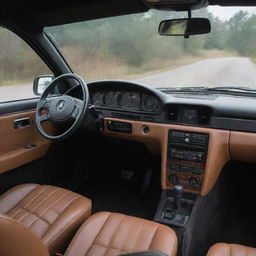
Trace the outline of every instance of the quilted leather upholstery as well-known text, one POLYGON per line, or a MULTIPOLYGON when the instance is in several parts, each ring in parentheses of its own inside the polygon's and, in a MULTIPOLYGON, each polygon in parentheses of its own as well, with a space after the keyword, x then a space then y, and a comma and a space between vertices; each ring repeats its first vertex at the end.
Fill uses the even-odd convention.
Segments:
POLYGON ((62 188, 44 185, 32 184, 25 184, 12 188, 0 197, 0 213, 10 217, 25 225, 38 236, 49 249, 50 253, 61 252, 65 249, 79 227, 91 214, 91 201, 88 199, 80 195, 62 188))
POLYGON ((217 243, 211 247, 207 255, 208 256, 256 256, 256 248, 253 248, 241 245, 235 244, 217 243))
POLYGON ((116 213, 104 212, 100 212, 90 217, 81 227, 72 241, 64 256, 115 256, 128 253, 145 251, 149 250, 162 252, 169 256, 173 256, 176 255, 177 245, 177 238, 175 232, 169 227, 147 220, 116 213))

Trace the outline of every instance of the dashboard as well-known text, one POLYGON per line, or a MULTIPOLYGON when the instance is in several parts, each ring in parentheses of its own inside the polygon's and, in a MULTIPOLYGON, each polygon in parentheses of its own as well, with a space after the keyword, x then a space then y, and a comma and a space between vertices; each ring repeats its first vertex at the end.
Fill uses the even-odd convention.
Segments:
POLYGON ((145 91, 143 92, 135 88, 128 90, 128 88, 124 89, 117 88, 113 88, 113 84, 111 87, 107 88, 106 87, 102 88, 93 88, 93 90, 90 94, 92 104, 96 107, 101 108, 114 109, 126 111, 144 112, 157 113, 160 109, 162 105, 161 100, 156 96, 149 92, 145 91))
POLYGON ((116 138, 135 141, 143 143, 151 154, 161 155, 161 181, 162 189, 173 189, 174 184, 181 184, 187 192, 205 195, 212 189, 224 165, 230 160, 252 162, 256 162, 256 98, 240 95, 225 95, 218 93, 201 94, 190 92, 175 92, 168 94, 147 86, 127 81, 110 80, 106 81, 96 81, 88 84, 92 104, 94 104, 96 111, 104 117, 104 135, 116 138))

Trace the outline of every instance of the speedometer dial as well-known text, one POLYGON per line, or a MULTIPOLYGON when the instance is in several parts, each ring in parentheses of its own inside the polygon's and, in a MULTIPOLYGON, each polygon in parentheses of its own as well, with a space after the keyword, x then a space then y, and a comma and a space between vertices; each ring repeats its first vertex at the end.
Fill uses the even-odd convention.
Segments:
POLYGON ((106 107, 118 107, 118 98, 120 93, 115 91, 110 91, 106 93, 104 97, 104 103, 106 107))
POLYGON ((96 106, 102 106, 103 104, 103 93, 101 92, 96 92, 92 94, 92 104, 96 106))
POLYGON ((120 102, 120 107, 123 109, 129 109, 137 111, 141 110, 140 109, 140 94, 135 92, 124 92, 121 97, 120 102))

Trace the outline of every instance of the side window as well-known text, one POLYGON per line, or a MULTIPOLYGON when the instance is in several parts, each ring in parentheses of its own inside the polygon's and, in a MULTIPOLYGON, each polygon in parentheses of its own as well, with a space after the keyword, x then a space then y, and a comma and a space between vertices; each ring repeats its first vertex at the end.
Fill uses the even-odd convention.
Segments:
POLYGON ((33 93, 33 82, 36 77, 40 75, 52 75, 52 73, 47 66, 34 51, 30 46, 15 34, 7 29, 0 27, 0 102, 3 102, 17 100, 32 98, 36 97, 33 93))

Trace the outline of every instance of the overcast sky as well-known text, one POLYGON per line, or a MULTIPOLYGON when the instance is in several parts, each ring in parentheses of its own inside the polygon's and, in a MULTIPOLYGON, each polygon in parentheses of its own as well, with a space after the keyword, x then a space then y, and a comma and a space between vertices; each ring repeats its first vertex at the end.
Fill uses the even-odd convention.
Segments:
POLYGON ((214 14, 214 15, 219 17, 222 20, 227 20, 231 18, 235 13, 241 10, 244 10, 249 12, 250 13, 255 13, 256 15, 256 7, 223 7, 215 6, 211 6, 207 8, 209 9, 208 10, 214 14))

